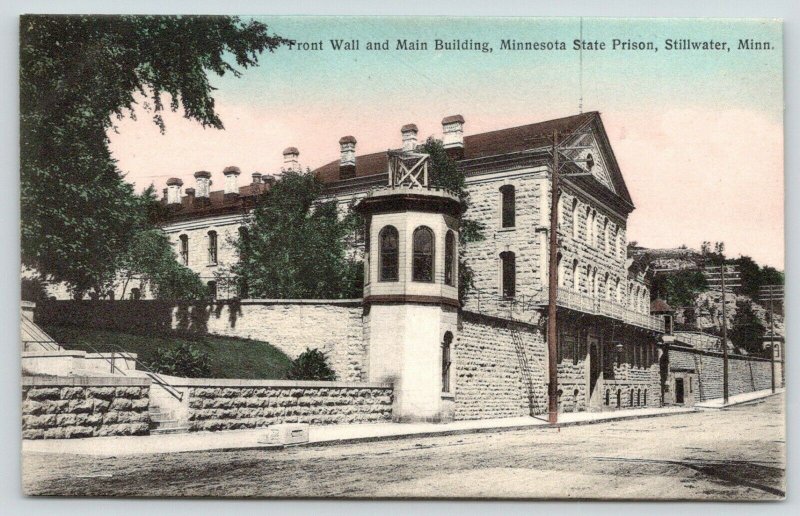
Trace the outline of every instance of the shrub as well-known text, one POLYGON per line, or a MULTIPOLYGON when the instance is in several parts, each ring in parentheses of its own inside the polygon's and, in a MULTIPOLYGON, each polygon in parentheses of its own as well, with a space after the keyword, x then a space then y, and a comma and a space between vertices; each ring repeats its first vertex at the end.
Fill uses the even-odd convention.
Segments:
POLYGON ((173 348, 158 348, 153 361, 150 365, 156 372, 179 377, 196 378, 209 377, 211 371, 209 354, 205 351, 199 349, 189 343, 183 343, 178 346, 173 348))
POLYGON ((336 374, 330 367, 327 361, 327 357, 325 353, 316 349, 307 349, 307 350, 300 354, 292 363, 287 375, 287 379, 294 380, 307 380, 332 381, 336 379, 336 374))

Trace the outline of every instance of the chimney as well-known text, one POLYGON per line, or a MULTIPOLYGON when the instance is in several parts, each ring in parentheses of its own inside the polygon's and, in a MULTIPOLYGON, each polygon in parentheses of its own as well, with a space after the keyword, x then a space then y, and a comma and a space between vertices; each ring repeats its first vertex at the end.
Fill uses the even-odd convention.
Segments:
POLYGON ((196 183, 197 191, 196 195, 198 199, 205 199, 209 198, 210 194, 211 179, 211 173, 207 171, 198 171, 193 174, 196 179, 196 183))
POLYGON ((185 191, 187 197, 189 201, 190 205, 193 204, 195 196, 195 189, 193 188, 187 188, 185 191))
POLYGON ((253 173, 252 174, 252 184, 260 184, 262 181, 262 174, 259 172, 255 172, 253 173))
POLYGON ((228 166, 223 170, 223 174, 225 178, 225 183, 224 192, 226 195, 231 194, 239 194, 238 183, 238 177, 241 173, 241 171, 238 167, 234 166, 228 166))
POLYGON ((401 127, 402 143, 403 141, 402 150, 405 151, 415 151, 417 144, 417 137, 418 129, 415 124, 408 124, 401 127))
POLYGON ((357 141, 353 136, 348 135, 341 138, 339 141, 341 153, 340 164, 340 179, 346 179, 355 177, 356 167, 355 149, 357 141))
POLYGON ((283 171, 293 171, 298 172, 300 171, 299 158, 299 150, 295 147, 287 147, 283 152, 284 160, 284 164, 283 171))
POLYGON ((181 188, 183 184, 182 180, 178 178, 172 177, 167 180, 167 204, 171 205, 174 204, 181 204, 181 188))
POLYGON ((271 175, 263 175, 262 178, 262 182, 270 187, 274 185, 276 181, 276 180, 275 176, 271 175))
POLYGON ((447 116, 442 120, 443 140, 443 144, 450 157, 454 159, 460 159, 463 155, 464 144, 463 133, 463 127, 465 122, 463 116, 459 115, 447 116))

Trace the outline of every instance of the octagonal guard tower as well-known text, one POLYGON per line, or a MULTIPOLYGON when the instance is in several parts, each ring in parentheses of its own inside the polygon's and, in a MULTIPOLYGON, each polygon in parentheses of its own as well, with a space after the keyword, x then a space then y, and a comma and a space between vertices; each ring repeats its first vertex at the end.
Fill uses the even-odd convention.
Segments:
POLYGON ((393 413, 394 421, 450 421, 453 416, 453 387, 451 368, 451 351, 457 331, 458 302, 458 235, 462 206, 457 196, 448 190, 430 187, 428 183, 428 155, 408 151, 389 151, 388 186, 373 190, 355 206, 355 210, 365 216, 367 231, 365 257, 364 300, 368 353, 368 381, 393 382, 395 399, 393 413))

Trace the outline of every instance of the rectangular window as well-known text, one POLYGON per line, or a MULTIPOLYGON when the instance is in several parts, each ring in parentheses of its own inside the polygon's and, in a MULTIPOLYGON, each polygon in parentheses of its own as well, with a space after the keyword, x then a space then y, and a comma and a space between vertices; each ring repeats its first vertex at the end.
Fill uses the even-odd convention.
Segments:
POLYGON ((181 261, 184 266, 188 266, 189 257, 188 236, 186 235, 180 235, 180 251, 181 261))
POLYGON ((209 264, 213 265, 217 264, 217 233, 214 231, 210 231, 208 234, 208 258, 209 264))
POLYGON ((501 218, 502 220, 501 224, 502 228, 508 228, 515 227, 515 189, 513 185, 505 185, 500 188, 501 196, 501 218))
POLYGON ((514 298, 516 289, 515 284, 515 275, 516 271, 515 266, 515 256, 513 252, 505 252, 501 253, 502 273, 502 295, 506 298, 514 298))

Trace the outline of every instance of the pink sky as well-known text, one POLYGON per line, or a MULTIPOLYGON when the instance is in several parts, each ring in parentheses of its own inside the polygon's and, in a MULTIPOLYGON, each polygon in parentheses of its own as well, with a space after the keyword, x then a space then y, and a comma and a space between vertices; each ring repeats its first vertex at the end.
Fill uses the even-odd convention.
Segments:
MULTIPOLYGON (((671 247, 685 244, 698 249, 702 240, 724 241, 729 255, 747 254, 762 263, 783 269, 783 126, 758 111, 735 109, 720 111, 700 107, 660 108, 656 110, 600 112, 636 207, 629 220, 628 238, 648 247, 671 247)), ((377 152, 400 144, 399 127, 412 121, 420 127, 420 136, 441 135, 440 118, 460 112, 466 119, 465 133, 469 134, 540 121, 573 113, 549 112, 526 114, 513 110, 492 111, 490 106, 469 106, 468 110, 446 105, 437 113, 422 106, 393 110, 365 105, 360 113, 344 104, 320 111, 311 106, 293 106, 277 113, 274 108, 218 102, 219 111, 227 130, 205 129, 175 113, 166 115, 167 133, 162 135, 147 116, 140 116, 138 121, 124 120, 119 123, 119 134, 112 134, 111 149, 128 178, 140 190, 153 182, 160 192, 168 177, 181 177, 187 187, 194 184, 193 171, 211 170, 216 188, 222 188, 221 170, 230 164, 242 167, 244 182, 254 170, 273 174, 281 168, 281 150, 290 145, 299 147, 301 165, 313 168, 338 158, 338 138, 351 133, 358 139, 357 153, 377 152), (316 119, 304 118, 314 112, 316 119)))

